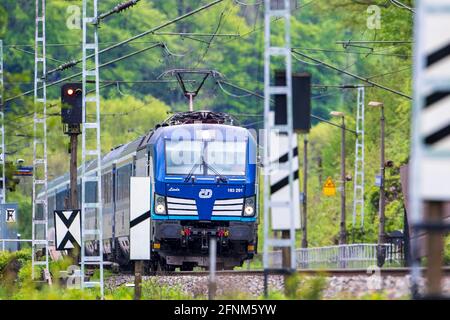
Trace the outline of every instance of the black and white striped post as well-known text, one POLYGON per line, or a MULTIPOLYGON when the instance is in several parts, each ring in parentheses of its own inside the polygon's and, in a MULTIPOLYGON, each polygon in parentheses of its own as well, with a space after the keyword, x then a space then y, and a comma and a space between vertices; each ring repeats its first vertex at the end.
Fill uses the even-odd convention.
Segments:
MULTIPOLYGON (((412 148, 410 174, 411 224, 415 232, 427 231, 426 251, 427 255, 427 295, 436 297, 441 295, 441 288, 443 253, 443 233, 450 228, 449 223, 445 224, 442 217, 443 203, 450 200, 450 46, 450 0, 440 1, 422 0, 416 2, 417 9, 415 17, 414 81, 414 101, 412 131, 412 148)), ((418 297, 418 282, 420 273, 418 237, 414 237, 412 245, 413 262, 412 285, 413 297, 418 297)))
POLYGON ((142 276, 144 272, 144 265, 145 261, 150 262, 151 258, 151 249, 149 244, 151 243, 151 218, 150 209, 152 205, 151 202, 151 191, 153 185, 150 177, 131 177, 130 180, 130 242, 130 260, 134 261, 135 271, 135 283, 134 300, 141 300, 142 286, 142 276))

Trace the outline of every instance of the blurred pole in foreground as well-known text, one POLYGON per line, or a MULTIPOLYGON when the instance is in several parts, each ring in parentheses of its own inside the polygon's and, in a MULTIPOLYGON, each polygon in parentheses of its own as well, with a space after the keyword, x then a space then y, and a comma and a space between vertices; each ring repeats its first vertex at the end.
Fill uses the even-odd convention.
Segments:
POLYGON ((217 241, 215 237, 211 237, 210 239, 209 250, 209 271, 210 271, 209 275, 208 296, 209 300, 214 300, 215 298, 217 286, 216 283, 216 263, 217 245, 217 241))

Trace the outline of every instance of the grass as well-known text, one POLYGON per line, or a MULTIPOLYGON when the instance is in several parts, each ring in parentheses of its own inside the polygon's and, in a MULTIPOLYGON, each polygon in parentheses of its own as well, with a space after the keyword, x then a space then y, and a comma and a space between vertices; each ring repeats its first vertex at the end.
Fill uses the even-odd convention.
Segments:
MULTIPOLYGON (((73 266, 73 262, 69 257, 49 263, 53 282, 52 286, 37 283, 31 280, 31 253, 28 248, 14 253, 0 252, 0 300, 91 300, 100 299, 100 293, 98 288, 81 290, 77 288, 70 289, 60 285, 58 279, 61 271, 66 271, 68 267, 73 266)), ((273 300, 283 300, 287 299, 298 300, 318 300, 323 299, 327 284, 326 273, 314 277, 295 274, 288 278, 286 283, 287 291, 283 292, 278 290, 270 290, 267 298, 273 300)), ((204 293, 186 292, 181 285, 172 285, 160 283, 157 278, 151 278, 142 282, 142 300, 175 300, 208 299, 204 293)), ((123 285, 115 288, 105 288, 105 300, 131 300, 134 296, 134 288, 123 285)), ((372 291, 357 297, 347 293, 339 293, 332 299, 349 299, 380 300, 391 299, 388 293, 384 291, 372 291)), ((216 297, 227 300, 267 299, 263 296, 255 297, 247 293, 235 290, 234 292, 227 292, 216 297)), ((250 265, 258 266, 261 261, 257 257, 250 265)), ((104 275, 106 279, 113 274, 110 270, 105 270, 104 275)), ((92 278, 98 280, 99 273, 97 269, 92 278)), ((400 299, 407 299, 406 295, 400 299)), ((246 269, 245 265, 242 269, 246 269)))
MULTIPOLYGON (((94 300, 100 298, 100 292, 98 288, 91 288, 83 290, 75 288, 71 289, 60 285, 58 280, 62 271, 67 271, 70 266, 74 265, 73 260, 69 257, 65 257, 60 260, 50 262, 49 268, 52 276, 53 282, 51 286, 31 280, 31 251, 27 249, 12 253, 8 252, 0 252, 0 300, 94 300)), ((142 288, 142 299, 148 300, 181 299, 191 299, 193 297, 183 292, 181 286, 171 286, 159 283, 154 279, 143 281, 142 288)), ((105 290, 105 299, 110 300, 128 300, 133 299, 134 293, 134 288, 123 286, 117 288, 105 290)), ((107 278, 113 274, 110 270, 104 270, 104 277, 107 278)), ((97 269, 91 278, 94 280, 99 278, 99 272, 97 269)), ((35 274, 39 279, 39 271, 35 274)))

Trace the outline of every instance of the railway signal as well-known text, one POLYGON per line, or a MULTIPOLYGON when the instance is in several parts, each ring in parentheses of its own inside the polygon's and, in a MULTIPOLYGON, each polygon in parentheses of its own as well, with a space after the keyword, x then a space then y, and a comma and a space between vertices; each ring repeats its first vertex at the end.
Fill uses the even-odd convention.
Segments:
MULTIPOLYGON (((292 103, 293 129, 298 133, 309 133, 311 126, 311 75, 307 73, 292 73, 292 103)), ((278 93, 275 97, 275 125, 287 123, 286 96, 278 93)), ((275 72, 275 85, 280 86, 286 86, 285 70, 275 72)))
POLYGON ((77 173, 78 136, 81 132, 80 125, 82 122, 82 83, 67 83, 61 86, 61 119, 64 127, 63 129, 65 134, 69 135, 70 139, 69 150, 70 156, 70 194, 69 203, 66 202, 65 209, 74 209, 78 208, 77 173))
POLYGON ((61 86, 61 111, 62 123, 69 126, 70 131, 70 125, 75 125, 79 126, 82 121, 82 83, 67 83, 61 86))
MULTIPOLYGON (((307 163, 308 142, 307 137, 311 127, 311 75, 308 73, 294 73, 292 76, 292 104, 293 130, 297 133, 303 133, 303 189, 300 195, 300 199, 291 199, 296 203, 300 202, 302 205, 301 210, 296 208, 296 211, 301 211, 301 218, 300 222, 302 233, 302 247, 306 248, 308 243, 307 238, 307 163)), ((287 119, 286 96, 279 94, 275 96, 275 125, 287 123, 287 119)), ((275 86, 286 86, 286 81, 285 70, 275 72, 275 86)), ((294 173, 295 177, 295 195, 300 194, 297 189, 299 174, 299 169, 297 168, 294 173)), ((294 134, 294 156, 298 155, 297 134, 294 134)), ((298 158, 294 158, 294 166, 298 167, 298 158)))

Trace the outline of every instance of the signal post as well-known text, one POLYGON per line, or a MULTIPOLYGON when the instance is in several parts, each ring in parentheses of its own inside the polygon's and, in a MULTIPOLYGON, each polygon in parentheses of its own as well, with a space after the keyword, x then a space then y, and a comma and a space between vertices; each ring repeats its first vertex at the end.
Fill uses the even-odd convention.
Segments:
MULTIPOLYGON (((64 133, 69 135, 70 139, 68 151, 70 154, 70 196, 67 202, 65 200, 65 209, 77 209, 78 207, 77 178, 78 180, 77 171, 78 135, 82 134, 80 125, 82 118, 82 83, 66 83, 61 88, 61 114, 64 133)), ((79 260, 79 252, 72 251, 72 255, 75 259, 79 260)))
MULTIPOLYGON (((287 125, 292 131, 292 136, 281 130, 275 134, 270 133, 270 144, 279 144, 279 150, 273 150, 272 160, 280 164, 279 170, 273 169, 270 173, 270 198, 272 203, 283 201, 291 202, 294 210, 294 228, 290 228, 290 215, 289 208, 272 208, 272 229, 281 233, 281 242, 286 242, 296 236, 291 234, 294 230, 302 229, 302 248, 307 247, 307 218, 306 214, 307 198, 307 137, 311 124, 310 120, 311 106, 310 102, 311 90, 311 75, 306 73, 291 73, 292 116, 292 122, 289 126, 289 114, 287 104, 287 95, 275 94, 273 128, 277 129, 287 125), (297 139, 300 134, 304 134, 303 149, 303 189, 300 193, 299 172, 299 148, 297 139), (290 198, 290 188, 293 188, 293 197, 290 198), (292 180, 288 179, 291 174, 292 180), (289 154, 291 152, 291 161, 289 154)), ((282 258, 281 269, 271 271, 284 273, 285 279, 285 295, 290 296, 294 294, 287 281, 288 276, 298 268, 295 255, 295 248, 288 246, 280 246, 282 258)), ((285 70, 275 71, 275 87, 284 87, 287 83, 285 70)))
POLYGON ((78 140, 78 136, 81 132, 80 125, 68 125, 68 129, 65 133, 69 135, 70 139, 70 144, 69 149, 70 155, 70 192, 69 205, 71 208, 75 208, 78 206, 77 179, 77 160, 78 140))

